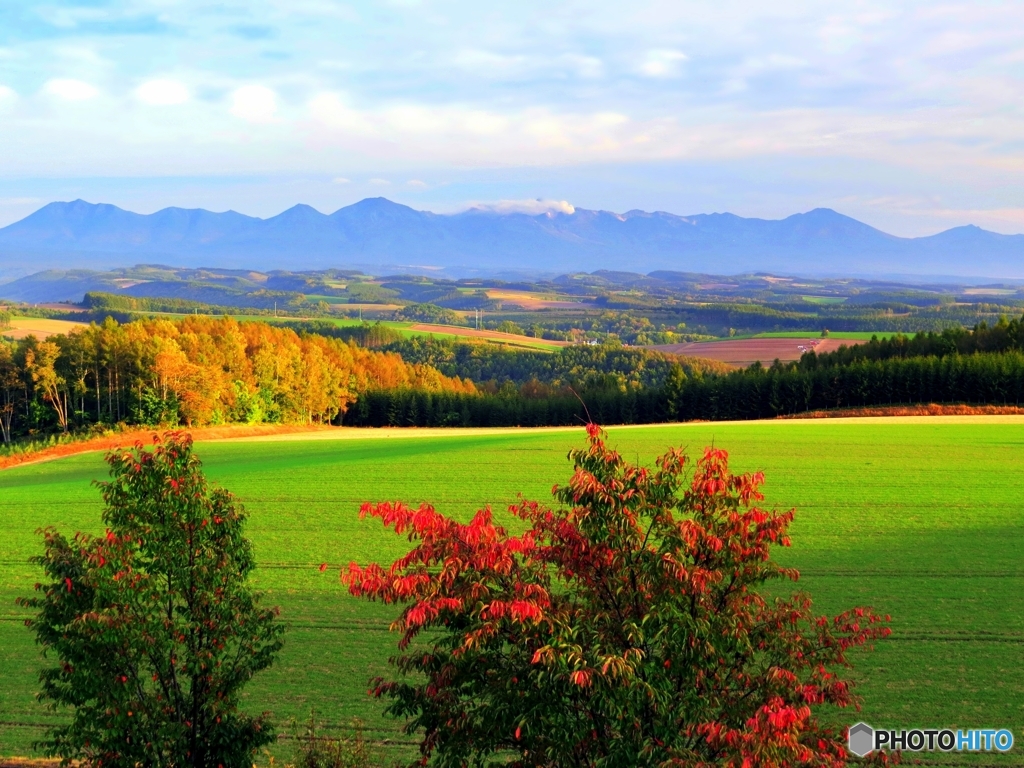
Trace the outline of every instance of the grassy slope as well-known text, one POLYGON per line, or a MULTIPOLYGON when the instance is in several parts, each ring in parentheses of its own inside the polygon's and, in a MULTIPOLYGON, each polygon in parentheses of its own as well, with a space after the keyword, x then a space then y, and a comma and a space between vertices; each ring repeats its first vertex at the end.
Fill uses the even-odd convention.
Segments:
MULTIPOLYGON (((612 430, 612 441, 630 458, 650 459, 671 442, 697 449, 711 442, 731 450, 735 469, 765 469, 769 502, 798 508, 793 547, 779 558, 799 567, 820 611, 832 612, 857 604, 870 604, 893 615, 894 638, 857 661, 866 721, 875 725, 1011 726, 1019 738, 1024 696, 1024 671, 1018 661, 1024 634, 1023 510, 1017 504, 1023 485, 1024 424, 844 423, 813 421, 612 430)), ((403 738, 364 695, 366 678, 380 670, 394 643, 384 629, 392 609, 353 602, 342 595, 334 568, 320 575, 315 564, 392 558, 402 551, 405 541, 381 531, 378 523, 357 520, 358 503, 368 499, 432 500, 441 510, 463 517, 485 503, 500 509, 520 491, 544 500, 553 483, 568 479, 565 451, 580 435, 523 433, 508 435, 377 440, 209 443, 198 446, 210 476, 242 497, 251 515, 249 530, 261 565, 257 581, 282 607, 282 615, 292 626, 281 662, 249 689, 251 706, 272 709, 280 722, 314 708, 334 724, 358 715, 369 723, 373 736, 403 738)), ((0 472, 0 509, 6 528, 0 575, 0 754, 23 753, 48 717, 32 700, 37 654, 12 602, 38 578, 24 560, 39 548, 32 530, 43 524, 97 531, 100 502, 89 481, 104 474, 98 454, 0 472)), ((838 714, 837 722, 852 723, 854 715, 838 714)))

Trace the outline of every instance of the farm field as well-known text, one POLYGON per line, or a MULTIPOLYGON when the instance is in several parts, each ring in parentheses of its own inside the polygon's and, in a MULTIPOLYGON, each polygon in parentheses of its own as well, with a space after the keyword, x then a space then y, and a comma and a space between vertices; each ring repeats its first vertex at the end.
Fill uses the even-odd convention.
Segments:
POLYGON ((32 334, 41 340, 53 335, 67 333, 78 328, 84 327, 82 323, 44 318, 28 317, 14 315, 12 319, 10 328, 0 331, 0 335, 15 339, 22 339, 32 334))
MULTIPOLYGON (((867 341, 876 336, 880 339, 888 338, 897 334, 890 332, 851 331, 853 332, 830 332, 828 338, 849 341, 867 341)), ((805 332, 793 331, 795 332, 769 332, 754 334, 746 338, 805 338, 812 334, 805 332)))
MULTIPOLYGON (((863 720, 877 726, 1010 727, 1021 744, 1024 707, 1024 669, 1019 662, 1024 635, 1024 511, 1017 502, 1024 487, 1024 417, 941 417, 695 424, 610 429, 611 442, 628 457, 649 461, 671 444, 687 446, 692 456, 710 442, 730 450, 734 469, 766 471, 768 504, 797 507, 792 549, 776 553, 782 563, 798 567, 820 613, 866 604, 893 616, 893 637, 871 653, 855 655, 863 713, 826 713, 838 724, 863 720)), ((250 514, 248 529, 258 558, 257 586, 268 591, 290 627, 280 661, 248 688, 247 705, 272 711, 281 727, 291 717, 305 718, 312 707, 335 727, 359 716, 374 739, 392 739, 395 753, 410 749, 395 723, 381 719, 379 705, 365 696, 367 677, 382 671, 395 642, 385 628, 395 609, 346 598, 336 574, 348 561, 391 560, 408 546, 404 539, 383 531, 378 521, 359 521, 358 506, 364 500, 432 501, 440 510, 464 519, 486 503, 501 511, 519 492, 547 501, 552 483, 568 480, 567 448, 583 443, 583 430, 512 430, 490 432, 372 431, 373 439, 326 440, 328 433, 197 443, 209 476, 239 496, 250 514), (320 561, 332 564, 327 574, 317 571, 320 561)), ((25 754, 51 716, 33 701, 39 657, 13 598, 28 593, 39 574, 24 561, 40 549, 35 529, 51 523, 66 531, 99 531, 100 498, 90 481, 105 476, 101 453, 92 453, 0 472, 0 511, 5 521, 0 576, 0 755, 25 754)), ((947 764, 1020 765, 1011 757, 950 755, 947 764)))
POLYGON ((573 297, 565 295, 502 289, 489 289, 487 293, 488 298, 499 300, 505 305, 517 307, 529 311, 535 311, 541 309, 581 309, 594 307, 591 296, 582 300, 578 297, 573 297))
POLYGON ((833 351, 844 345, 850 345, 848 340, 830 337, 824 338, 805 335, 798 336, 772 337, 757 337, 660 345, 652 345, 647 348, 665 352, 711 359, 741 367, 746 367, 758 361, 767 366, 777 359, 783 362, 797 361, 806 351, 827 352, 833 351))
POLYGON ((411 325, 409 330, 420 335, 432 335, 452 338, 456 337, 463 341, 467 340, 485 341, 536 350, 551 351, 560 347, 571 346, 571 342, 542 339, 492 330, 433 324, 416 323, 411 325))

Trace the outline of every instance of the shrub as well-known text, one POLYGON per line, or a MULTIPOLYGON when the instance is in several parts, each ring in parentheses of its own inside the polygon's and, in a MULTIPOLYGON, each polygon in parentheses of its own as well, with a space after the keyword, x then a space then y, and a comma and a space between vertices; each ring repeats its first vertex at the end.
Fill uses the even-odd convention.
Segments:
POLYGON ((238 712, 240 690, 254 674, 270 666, 281 646, 277 609, 261 608, 260 598, 245 582, 255 565, 249 542, 242 536, 245 515, 227 491, 209 488, 188 436, 169 432, 150 452, 138 443, 133 451, 113 451, 108 456, 112 480, 102 483, 106 535, 94 538, 80 533, 70 540, 51 528, 44 531, 45 550, 33 560, 45 569, 47 581, 36 586, 37 596, 18 602, 39 612, 28 624, 47 654, 56 657, 57 665, 41 671, 42 697, 55 710, 71 709, 71 723, 56 727, 41 745, 48 754, 94 766, 188 766, 248 768, 257 749, 275 738, 265 716, 254 717, 238 712))
POLYGON ((421 733, 421 755, 437 766, 482 765, 490 757, 518 766, 840 766, 847 761, 841 733, 822 725, 812 705, 854 706, 849 683, 838 676, 850 648, 890 634, 884 620, 862 608, 829 619, 813 615, 807 595, 768 599, 762 589, 769 581, 798 578, 769 559, 771 546, 788 546, 787 530, 795 513, 761 510, 760 474, 731 475, 724 450, 707 450, 685 483, 683 454, 673 448, 649 468, 629 464, 605 445, 602 431, 590 424, 588 448, 570 452, 575 470, 567 487, 555 487, 559 510, 522 499, 509 509, 527 525, 523 534, 511 537, 484 508, 465 526, 441 515, 427 504, 415 510, 398 503, 366 504, 362 510, 418 544, 390 567, 350 565, 344 576, 352 595, 406 604, 392 628, 402 633, 396 678, 373 681, 375 695, 389 699, 388 713, 407 720, 407 733, 421 733))
POLYGON ((311 715, 309 722, 302 730, 295 729, 296 755, 295 768, 364 768, 368 766, 378 764, 375 754, 364 738, 361 723, 357 720, 353 721, 353 727, 351 736, 329 737, 319 733, 315 715, 311 715))

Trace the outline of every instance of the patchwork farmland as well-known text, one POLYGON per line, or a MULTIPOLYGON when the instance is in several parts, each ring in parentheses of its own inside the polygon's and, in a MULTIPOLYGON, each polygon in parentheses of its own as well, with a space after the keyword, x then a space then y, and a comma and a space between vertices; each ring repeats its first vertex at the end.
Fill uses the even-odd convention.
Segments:
MULTIPOLYGON (((649 461, 670 445, 684 445, 693 456, 709 443, 730 450, 734 469, 766 471, 768 504, 798 507, 791 549, 777 552, 778 560, 801 569, 800 587, 810 592, 820 613, 869 604, 893 617, 893 638, 854 658, 864 711, 824 713, 840 725, 863 720, 887 726, 1013 727, 1019 742, 1024 673, 1018 659, 1024 638, 1024 511, 1016 501, 1024 488, 1024 419, 1012 417, 917 418, 699 424, 610 429, 611 442, 627 456, 649 461)), ((547 501, 552 484, 568 479, 567 448, 582 443, 582 429, 458 433, 375 431, 349 439, 323 439, 327 432, 196 444, 210 477, 239 496, 250 514, 248 529, 259 563, 256 582, 280 608, 289 628, 281 660, 246 691, 247 707, 270 710, 282 731, 290 718, 306 718, 312 708, 336 730, 358 716, 374 741, 390 741, 389 752, 409 754, 411 742, 366 694, 367 678, 382 671, 395 639, 386 632, 395 608, 350 600, 337 582, 337 569, 350 561, 388 561, 406 549, 406 541, 357 516, 359 504, 367 500, 431 501, 442 511, 465 519, 484 504, 502 511, 518 492, 547 501), (323 561, 332 565, 326 574, 316 568, 323 561)), ((27 594, 40 574, 25 561, 41 548, 35 529, 52 524, 65 531, 98 531, 101 501, 90 481, 105 476, 102 454, 94 453, 0 471, 0 512, 6 521, 0 584, 0 755, 25 755, 54 716, 34 701, 40 658, 14 597, 27 594)), ((934 756, 938 763, 1011 765, 1012 757, 934 756)))

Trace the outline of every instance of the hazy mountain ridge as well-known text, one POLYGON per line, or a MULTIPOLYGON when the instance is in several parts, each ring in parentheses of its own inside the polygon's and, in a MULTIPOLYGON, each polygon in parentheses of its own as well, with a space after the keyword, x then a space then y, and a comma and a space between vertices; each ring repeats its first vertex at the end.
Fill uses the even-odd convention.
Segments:
POLYGON ((98 268, 156 261, 183 266, 291 270, 354 266, 421 266, 532 270, 546 272, 624 268, 644 272, 661 269, 724 274, 758 271, 793 274, 901 274, 1024 277, 1024 235, 1000 235, 969 225, 922 238, 899 238, 829 209, 817 209, 778 220, 743 218, 726 212, 688 216, 633 210, 622 214, 581 209, 571 213, 500 213, 476 208, 450 216, 421 211, 380 198, 369 198, 327 215, 301 204, 265 220, 233 212, 214 213, 201 209, 168 208, 144 216, 109 205, 81 201, 51 203, 22 220, 0 230, 0 275, 13 276, 51 267, 98 268))

